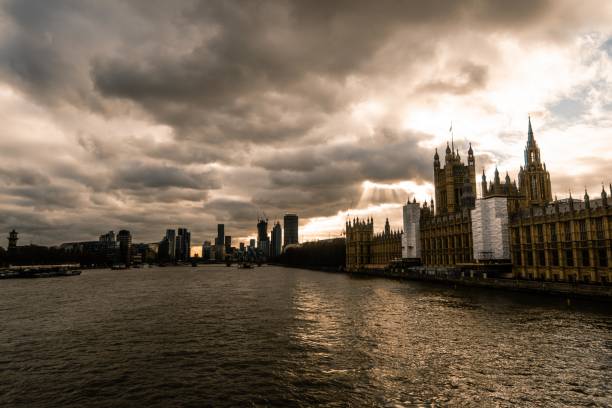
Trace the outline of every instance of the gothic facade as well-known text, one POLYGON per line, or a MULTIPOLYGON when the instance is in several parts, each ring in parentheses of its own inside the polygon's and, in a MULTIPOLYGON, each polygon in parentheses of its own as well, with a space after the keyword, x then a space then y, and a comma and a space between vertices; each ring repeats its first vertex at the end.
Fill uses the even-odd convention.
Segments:
POLYGON ((608 201, 608 194, 602 185, 601 198, 592 201, 585 190, 584 201, 571 198, 564 200, 553 199, 550 175, 541 157, 540 150, 535 139, 530 119, 529 118, 527 143, 524 152, 524 165, 521 165, 518 173, 519 187, 506 176, 505 183, 500 186, 497 169, 494 182, 485 189, 486 180, 483 174, 483 197, 504 196, 508 198, 508 206, 512 264, 515 277, 521 278, 560 281, 609 282, 612 278, 611 260, 612 256, 611 230, 612 218, 612 206, 608 201))
POLYGON ((474 208, 476 195, 475 161, 471 143, 468 152, 467 164, 462 163, 458 149, 454 151, 454 143, 451 148, 447 143, 444 164, 442 168, 437 150, 437 148, 434 157, 434 172, 435 200, 437 208, 437 215, 442 215, 458 213, 462 210, 474 208))
POLYGON ((404 236, 391 232, 387 223, 384 234, 374 235, 372 220, 348 222, 346 226, 347 268, 351 270, 363 268, 369 265, 384 265, 404 254, 404 258, 419 258, 425 266, 451 266, 496 260, 475 255, 474 235, 476 230, 480 254, 503 254, 499 261, 511 262, 514 276, 518 278, 557 281, 575 281, 608 283, 612 281, 612 184, 609 195, 603 187, 599 198, 591 199, 585 190, 584 200, 569 199, 553 200, 550 175, 544 163, 529 118, 527 141, 524 153, 524 164, 519 167, 518 183, 510 179, 507 172, 503 182, 496 167, 493 181, 487 182, 484 172, 481 181, 482 201, 476 209, 476 187, 474 154, 471 145, 467 153, 467 165, 462 161, 458 150, 447 144, 443 167, 436 149, 434 157, 434 181, 436 202, 424 203, 408 202, 404 208, 404 236))
POLYGON ((384 266, 388 264, 393 260, 401 259, 402 255, 402 244, 401 239, 402 235, 401 231, 392 231, 388 220, 387 218, 385 225, 384 231, 373 236, 371 247, 371 256, 370 263, 376 265, 380 265, 384 266))
POLYGON ((384 231, 380 233, 374 234, 373 220, 370 217, 363 221, 358 218, 346 223, 346 268, 350 271, 358 270, 370 267, 372 268, 383 267, 390 263, 393 260, 401 259, 402 255, 402 242, 401 244, 402 231, 392 231, 388 219, 386 221, 384 231))
POLYGON ((513 270, 516 277, 542 280, 596 282, 608 283, 612 281, 612 206, 608 199, 608 194, 602 186, 601 198, 592 201, 586 192, 583 202, 575 199, 557 200, 550 204, 522 209, 510 216, 510 225, 513 270))
POLYGON ((435 215, 427 208, 426 203, 421 212, 420 232, 421 242, 421 260, 424 265, 439 266, 447 266, 471 262, 473 250, 471 214, 470 210, 466 209, 452 214, 442 215, 435 215))
POLYGON ((362 269, 366 265, 370 263, 371 247, 373 235, 373 220, 370 218, 363 220, 357 218, 347 222, 345 228, 346 238, 346 267, 349 271, 362 269))
POLYGON ((463 162, 459 153, 451 142, 451 146, 447 145, 444 161, 444 167, 441 167, 440 159, 437 150, 434 155, 434 183, 436 203, 431 202, 429 208, 425 201, 421 210, 420 222, 421 260, 423 264, 441 266, 470 262, 472 258, 471 222, 470 211, 475 208, 476 192, 476 177, 474 153, 470 143, 467 155, 467 163, 463 162))

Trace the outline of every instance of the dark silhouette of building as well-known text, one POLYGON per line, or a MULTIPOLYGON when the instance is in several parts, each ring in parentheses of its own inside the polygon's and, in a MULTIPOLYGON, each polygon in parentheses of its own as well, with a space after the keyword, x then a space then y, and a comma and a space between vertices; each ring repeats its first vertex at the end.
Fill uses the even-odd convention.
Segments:
POLYGON ((114 231, 110 230, 108 233, 100 235, 99 240, 101 242, 116 242, 116 237, 114 231))
POLYGON ((230 255, 232 252, 232 237, 230 236, 225 236, 224 245, 225 249, 225 253, 226 255, 230 255))
POLYGON ((167 241, 167 245, 163 245, 163 257, 169 259, 167 260, 174 261, 176 258, 176 231, 173 229, 167 229, 166 231, 165 240, 167 241))
POLYGON ((170 254, 170 243, 167 237, 165 235, 159 243, 159 246, 157 260, 159 262, 167 262, 171 261, 170 254))
POLYGON ((283 247, 293 244, 299 244, 299 227, 298 218, 297 214, 285 214, 283 221, 283 233, 284 237, 283 243, 283 247))
POLYGON ((119 243, 120 261, 126 265, 131 265, 131 257, 132 253, 131 249, 132 241, 132 237, 130 231, 126 230, 120 230, 117 235, 117 239, 119 243))
POLYGON ((280 224, 281 223, 277 222, 272 229, 271 233, 271 237, 270 256, 274 258, 279 256, 282 251, 282 229, 280 224))
POLYGON ((217 228, 218 232, 215 242, 216 245, 223 245, 224 243, 225 237, 224 228, 224 224, 218 224, 217 228))
POLYGON ((263 218, 259 218, 257 223, 258 239, 257 246, 259 251, 266 257, 270 255, 270 243, 267 231, 268 220, 263 218))
POLYGON ((215 256, 217 260, 223 260, 225 256, 225 241, 224 224, 218 224, 217 228, 218 232, 217 236, 215 239, 215 256))
POLYGON ((205 260, 211 260, 215 259, 214 247, 211 243, 210 241, 204 241, 202 247, 202 258, 205 260))
POLYGON ((8 259, 7 253, 3 247, 0 247, 0 266, 3 266, 7 264, 8 263, 8 259))
POLYGON ((17 248, 18 236, 18 232, 14 229, 9 233, 8 242, 8 247, 7 247, 9 255, 15 252, 17 248))
POLYGON ((285 265, 291 265, 330 269, 331 270, 341 270, 345 269, 345 260, 348 259, 346 255, 346 244, 344 238, 329 239, 288 246, 284 251, 275 261, 285 265))
POLYGON ((185 228, 178 228, 177 241, 177 247, 176 256, 177 260, 184 261, 188 261, 190 258, 191 245, 190 244, 190 232, 185 228))

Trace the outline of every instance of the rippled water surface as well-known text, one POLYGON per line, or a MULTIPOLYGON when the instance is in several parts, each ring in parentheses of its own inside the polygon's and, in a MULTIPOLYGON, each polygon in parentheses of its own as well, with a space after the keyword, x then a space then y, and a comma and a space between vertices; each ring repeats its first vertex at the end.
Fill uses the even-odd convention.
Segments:
POLYGON ((611 406, 612 316, 609 305, 574 303, 568 307, 563 299, 432 286, 424 284, 273 267, 241 270, 218 265, 193 268, 158 268, 123 271, 90 270, 77 277, 0 281, 0 406, 46 407, 51 406, 98 407, 151 406, 364 406, 459 405, 478 406, 611 406))

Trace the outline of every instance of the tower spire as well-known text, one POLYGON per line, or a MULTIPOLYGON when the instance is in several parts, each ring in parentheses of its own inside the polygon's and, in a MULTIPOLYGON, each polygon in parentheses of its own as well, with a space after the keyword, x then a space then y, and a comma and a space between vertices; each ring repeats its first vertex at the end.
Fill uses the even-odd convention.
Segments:
POLYGON ((534 137, 531 123, 530 119, 530 115, 528 115, 528 146, 531 146, 534 142, 534 137))

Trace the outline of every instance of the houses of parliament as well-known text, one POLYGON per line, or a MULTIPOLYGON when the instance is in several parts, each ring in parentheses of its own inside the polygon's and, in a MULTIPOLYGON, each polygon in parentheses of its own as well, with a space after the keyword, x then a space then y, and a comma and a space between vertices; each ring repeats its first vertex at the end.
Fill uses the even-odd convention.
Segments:
POLYGON ((403 208, 403 231, 392 232, 387 224, 383 233, 375 235, 373 231, 373 221, 355 219, 346 223, 347 270, 383 267, 394 260, 410 259, 430 267, 456 267, 464 265, 495 263, 510 264, 514 278, 556 281, 608 282, 612 279, 612 184, 608 193, 604 185, 597 197, 590 197, 586 190, 582 199, 570 197, 562 200, 553 198, 550 175, 543 160, 529 118, 524 160, 518 171, 518 183, 506 174, 503 181, 496 167, 493 180, 488 181, 483 171, 480 182, 481 198, 476 198, 476 164, 471 144, 467 152, 467 164, 462 160, 459 151, 447 143, 443 164, 436 148, 433 158, 435 201, 420 203, 408 201, 403 208))

